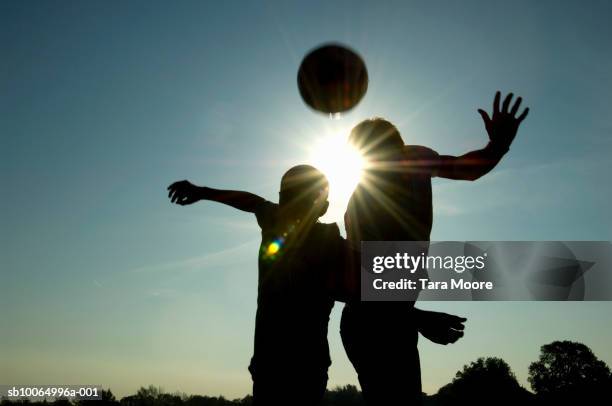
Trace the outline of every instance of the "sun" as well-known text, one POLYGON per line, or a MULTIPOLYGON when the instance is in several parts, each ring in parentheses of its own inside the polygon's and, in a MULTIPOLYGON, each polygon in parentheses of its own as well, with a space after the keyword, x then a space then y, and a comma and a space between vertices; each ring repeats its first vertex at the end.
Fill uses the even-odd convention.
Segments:
POLYGON ((359 151, 348 143, 348 132, 339 132, 324 136, 316 140, 309 149, 309 163, 323 172, 327 177, 330 184, 330 189, 329 198, 330 206, 327 213, 323 218, 324 221, 341 221, 349 199, 353 191, 362 179, 365 161, 359 151))

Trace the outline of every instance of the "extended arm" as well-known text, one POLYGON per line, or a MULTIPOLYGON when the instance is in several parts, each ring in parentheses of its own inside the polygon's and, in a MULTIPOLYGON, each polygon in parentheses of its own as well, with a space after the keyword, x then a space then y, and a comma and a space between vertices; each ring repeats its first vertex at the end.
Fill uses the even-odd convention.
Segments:
POLYGON ((475 180, 486 174, 494 168, 508 150, 517 133, 520 124, 528 114, 529 108, 525 109, 520 116, 515 117, 523 98, 518 97, 514 105, 509 109, 513 94, 509 93, 504 100, 500 111, 500 102, 501 94, 497 91, 493 105, 493 112, 491 117, 482 109, 478 110, 484 122, 490 141, 485 148, 467 153, 461 156, 440 156, 434 171, 434 175, 445 178, 463 180, 475 180))
POLYGON ((261 197, 251 193, 242 191, 222 190, 205 187, 201 187, 194 185, 186 180, 173 183, 167 188, 169 192, 168 196, 172 202, 181 205, 189 205, 201 200, 208 200, 222 203, 243 211, 254 213, 259 205, 266 200, 261 197))
POLYGON ((437 169, 434 173, 439 177, 457 180, 468 180, 473 181, 478 179, 488 173, 496 166, 507 151, 507 149, 502 149, 498 147, 491 142, 483 149, 472 151, 460 156, 456 156, 440 155, 437 165, 437 169))

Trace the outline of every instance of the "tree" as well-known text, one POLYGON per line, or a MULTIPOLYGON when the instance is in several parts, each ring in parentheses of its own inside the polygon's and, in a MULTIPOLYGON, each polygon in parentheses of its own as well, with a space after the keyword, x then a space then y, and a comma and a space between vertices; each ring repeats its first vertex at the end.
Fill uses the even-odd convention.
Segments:
POLYGON ((543 399, 552 401, 556 399, 571 402, 588 399, 596 399, 604 394, 612 383, 612 378, 609 367, 595 356, 589 347, 581 343, 569 341, 555 341, 541 347, 541 352, 538 361, 532 363, 529 367, 529 376, 528 380, 533 390, 543 399))
POLYGON ((524 404, 532 398, 531 394, 521 387, 508 364, 502 359, 494 357, 478 358, 475 362, 464 366, 462 370, 457 372, 453 381, 440 389, 435 397, 438 404, 445 405, 467 404, 478 405, 501 405, 524 404))
POLYGON ((347 385, 345 386, 339 386, 334 389, 326 391, 324 399, 322 403, 323 406, 358 406, 365 405, 363 398, 361 393, 357 387, 353 385, 347 385))
POLYGON ((176 394, 166 394, 161 387, 156 387, 151 384, 148 388, 141 387, 135 395, 124 397, 120 403, 125 406, 177 406, 181 405, 183 401, 180 395, 176 394))
POLYGON ((101 400, 105 402, 111 403, 115 403, 116 401, 116 399, 110 388, 106 390, 102 389, 101 392, 101 400))

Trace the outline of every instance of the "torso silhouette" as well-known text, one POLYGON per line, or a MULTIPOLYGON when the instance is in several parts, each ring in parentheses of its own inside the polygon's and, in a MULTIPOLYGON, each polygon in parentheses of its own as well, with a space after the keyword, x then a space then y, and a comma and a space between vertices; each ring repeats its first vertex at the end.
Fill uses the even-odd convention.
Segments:
POLYGON ((436 159, 438 154, 426 147, 416 146, 407 146, 404 151, 406 159, 391 164, 383 170, 371 171, 366 174, 366 180, 357 186, 349 201, 345 217, 345 223, 348 240, 356 243, 360 241, 429 241, 433 218, 431 176, 431 160, 436 159))
POLYGON ((256 214, 262 230, 262 239, 259 256, 258 302, 255 331, 254 354, 251 364, 251 372, 270 372, 275 369, 280 372, 316 370, 326 372, 330 362, 327 334, 329 317, 334 301, 330 288, 330 276, 340 252, 342 239, 337 224, 314 223, 306 230, 299 224, 283 224, 278 215, 278 205, 267 201, 256 214))
MULTIPOLYGON (((357 371, 364 395, 369 404, 404 404, 419 401, 421 392, 419 359, 417 350, 418 332, 412 316, 413 302, 357 302, 346 304, 342 317, 341 332, 346 352, 357 371), (379 351, 387 350, 391 346, 398 349, 387 356, 379 351)), ((349 242, 358 248, 361 241, 429 241, 432 224, 432 212, 431 163, 439 155, 426 147, 411 146, 404 149, 404 157, 383 170, 371 171, 365 175, 365 179, 356 189, 350 199, 345 216, 345 225, 349 242)))

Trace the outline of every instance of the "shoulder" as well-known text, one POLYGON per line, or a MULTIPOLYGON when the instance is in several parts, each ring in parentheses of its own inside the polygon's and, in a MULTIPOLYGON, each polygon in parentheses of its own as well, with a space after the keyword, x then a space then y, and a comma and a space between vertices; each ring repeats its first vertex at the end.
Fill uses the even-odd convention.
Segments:
POLYGON ((431 177, 436 176, 440 165, 440 155, 434 150, 427 147, 415 145, 405 146, 404 152, 408 165, 414 173, 426 174, 431 177))
POLYGON ((255 209, 254 213, 256 217, 257 221, 259 225, 262 229, 271 227, 274 224, 278 210, 278 204, 271 202, 267 200, 263 200, 263 201, 259 203, 255 209))
POLYGON ((324 224, 326 223, 317 223, 318 229, 319 230, 316 236, 316 243, 318 255, 325 260, 326 263, 331 266, 337 266, 343 259, 342 257, 346 242, 346 240, 341 236, 339 228, 336 223, 324 224))
POLYGON ((343 240, 342 236, 340 235, 340 231, 337 223, 317 223, 316 225, 318 230, 317 235, 318 243, 324 246, 328 245, 332 245, 338 242, 343 240))
POLYGON ((424 146, 416 145, 406 145, 404 148, 404 153, 408 159, 415 160, 434 160, 439 158, 439 154, 434 150, 430 148, 424 146))

